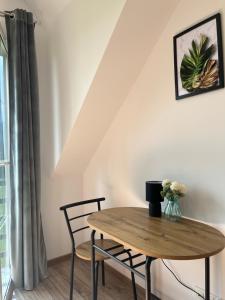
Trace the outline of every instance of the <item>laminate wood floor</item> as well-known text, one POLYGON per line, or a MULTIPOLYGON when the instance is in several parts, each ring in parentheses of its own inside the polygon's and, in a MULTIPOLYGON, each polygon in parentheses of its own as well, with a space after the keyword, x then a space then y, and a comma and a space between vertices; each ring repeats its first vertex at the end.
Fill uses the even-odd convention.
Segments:
MULTIPOLYGON (((16 290, 15 293, 14 300, 69 300, 69 281, 70 261, 66 260, 51 266, 50 266, 48 271, 49 275, 47 279, 40 283, 39 287, 33 291, 24 291, 16 290)), ((132 300, 133 298, 131 282, 130 280, 114 269, 107 265, 105 266, 106 282, 105 288, 101 286, 101 275, 99 279, 98 300, 132 300)), ((91 270, 90 263, 76 257, 75 266, 75 282, 74 299, 79 300, 87 300, 91 299, 91 270)), ((145 296, 144 291, 141 287, 137 286, 138 300, 144 300, 145 296)))

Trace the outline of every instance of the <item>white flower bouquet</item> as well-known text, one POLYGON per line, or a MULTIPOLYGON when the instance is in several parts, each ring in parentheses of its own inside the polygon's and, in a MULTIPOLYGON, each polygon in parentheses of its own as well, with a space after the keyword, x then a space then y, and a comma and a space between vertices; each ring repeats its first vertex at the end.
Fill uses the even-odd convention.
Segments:
POLYGON ((166 179, 162 181, 162 184, 163 188, 161 192, 161 196, 166 198, 170 201, 178 200, 179 198, 184 196, 187 192, 187 188, 186 185, 183 184, 176 181, 173 181, 173 182, 168 179, 166 179))

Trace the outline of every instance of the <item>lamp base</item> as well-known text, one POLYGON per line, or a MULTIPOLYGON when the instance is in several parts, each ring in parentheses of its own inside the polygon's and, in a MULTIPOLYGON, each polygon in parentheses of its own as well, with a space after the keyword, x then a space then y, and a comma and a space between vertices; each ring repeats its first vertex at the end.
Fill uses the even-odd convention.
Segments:
POLYGON ((149 202, 149 216, 156 217, 161 217, 161 203, 155 203, 153 204, 149 202))

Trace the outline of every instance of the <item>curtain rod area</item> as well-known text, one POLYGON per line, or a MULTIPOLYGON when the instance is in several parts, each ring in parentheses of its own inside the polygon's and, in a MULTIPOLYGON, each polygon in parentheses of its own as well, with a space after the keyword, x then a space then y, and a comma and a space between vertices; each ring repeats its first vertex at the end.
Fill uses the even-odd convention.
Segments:
MULTIPOLYGON (((15 16, 16 15, 12 12, 2 11, 0 11, 0 17, 10 16, 10 17, 14 18, 15 16)), ((34 20, 34 24, 35 26, 38 22, 36 18, 34 20)))
POLYGON ((9 17, 14 17, 14 13, 12 12, 0 11, 0 17, 11 16, 9 17))

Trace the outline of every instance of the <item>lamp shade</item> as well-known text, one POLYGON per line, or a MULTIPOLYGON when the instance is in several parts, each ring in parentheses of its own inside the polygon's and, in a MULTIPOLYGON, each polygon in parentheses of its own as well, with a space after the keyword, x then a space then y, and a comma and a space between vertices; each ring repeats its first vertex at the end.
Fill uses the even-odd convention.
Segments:
POLYGON ((162 190, 162 182, 160 181, 147 181, 146 184, 146 201, 147 201, 153 204, 159 203, 163 201, 163 199, 160 194, 160 193, 162 190))

